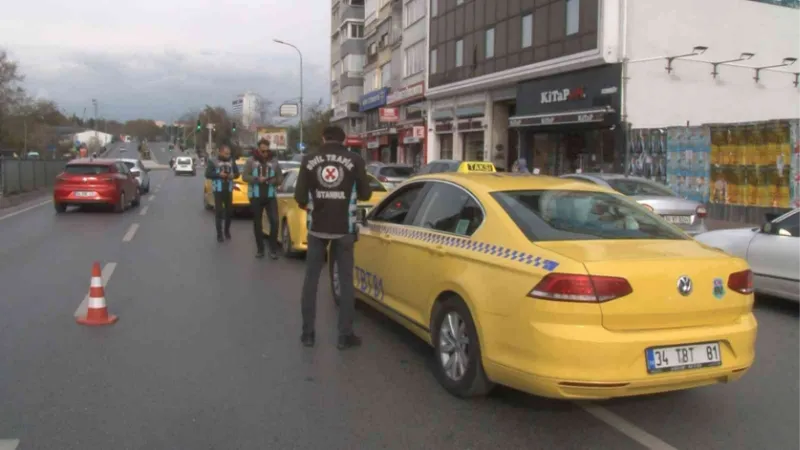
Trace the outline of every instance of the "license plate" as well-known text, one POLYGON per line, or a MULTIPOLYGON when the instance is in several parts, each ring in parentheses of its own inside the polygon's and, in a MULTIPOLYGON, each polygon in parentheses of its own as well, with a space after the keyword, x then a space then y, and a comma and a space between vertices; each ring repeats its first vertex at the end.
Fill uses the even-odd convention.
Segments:
POLYGON ((692 216, 663 216, 666 221, 673 224, 691 224, 692 220, 692 216))
POLYGON ((656 347, 646 349, 646 361, 648 373, 652 374, 657 373, 677 371, 707 367, 718 366, 722 365, 720 347, 718 342, 707 343, 665 347, 656 347))
POLYGON ((83 191, 76 191, 78 192, 74 192, 74 196, 77 197, 92 197, 96 196, 96 193, 95 192, 83 191))

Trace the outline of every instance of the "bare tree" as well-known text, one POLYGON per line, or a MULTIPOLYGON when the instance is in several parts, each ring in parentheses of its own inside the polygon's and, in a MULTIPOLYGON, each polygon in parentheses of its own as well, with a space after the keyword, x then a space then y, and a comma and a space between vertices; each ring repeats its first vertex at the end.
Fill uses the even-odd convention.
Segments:
POLYGON ((24 89, 19 85, 24 79, 16 62, 12 61, 5 50, 0 50, 0 143, 5 141, 8 136, 9 120, 25 97, 24 89))

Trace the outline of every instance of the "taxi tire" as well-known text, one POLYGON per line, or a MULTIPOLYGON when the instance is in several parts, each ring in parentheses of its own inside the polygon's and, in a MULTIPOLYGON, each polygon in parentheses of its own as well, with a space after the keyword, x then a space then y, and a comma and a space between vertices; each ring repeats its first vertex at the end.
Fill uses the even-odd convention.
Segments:
POLYGON ((284 256, 289 257, 295 257, 299 254, 293 247, 292 239, 290 229, 289 229, 287 220, 283 219, 280 230, 281 243, 281 248, 284 252, 284 256))
POLYGON ((203 203, 204 209, 208 211, 212 211, 214 208, 214 206, 210 204, 206 201, 206 198, 204 194, 203 199, 203 203))
POLYGON ((482 362, 482 352, 476 329, 468 307, 459 296, 452 295, 436 304, 432 315, 431 328, 431 338, 433 345, 434 373, 438 381, 448 392, 457 397, 462 398, 480 397, 489 394, 494 387, 494 383, 489 380, 485 373, 482 362), (464 321, 469 342, 469 364, 463 378, 458 381, 454 381, 445 374, 439 354, 439 331, 447 313, 452 311, 456 312, 464 321))

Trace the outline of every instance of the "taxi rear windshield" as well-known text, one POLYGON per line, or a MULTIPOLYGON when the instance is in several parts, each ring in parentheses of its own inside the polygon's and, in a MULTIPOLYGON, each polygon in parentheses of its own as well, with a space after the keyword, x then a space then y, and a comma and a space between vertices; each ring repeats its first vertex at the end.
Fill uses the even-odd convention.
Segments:
POLYGON ((110 166, 106 165, 90 164, 72 164, 66 166, 64 171, 66 174, 85 175, 94 175, 101 174, 110 173, 110 166))
POLYGON ((639 205, 621 196, 602 192, 557 190, 497 191, 491 195, 501 205, 524 234, 532 241, 554 241, 616 239, 638 240, 643 239, 686 240, 688 237, 639 205))
POLYGON ((408 178, 412 176, 414 172, 413 167, 409 166, 388 166, 380 168, 379 175, 390 178, 408 178))

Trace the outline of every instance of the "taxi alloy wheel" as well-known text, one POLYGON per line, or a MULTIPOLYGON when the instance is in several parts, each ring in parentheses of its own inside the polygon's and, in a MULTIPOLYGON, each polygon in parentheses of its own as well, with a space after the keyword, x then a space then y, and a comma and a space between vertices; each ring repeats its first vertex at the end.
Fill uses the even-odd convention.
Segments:
POLYGON ((488 379, 482 366, 482 355, 476 329, 468 308, 460 298, 451 297, 438 304, 435 310, 432 326, 432 340, 435 351, 435 373, 438 380, 451 394, 461 398, 481 396, 488 394, 494 386, 488 379))

